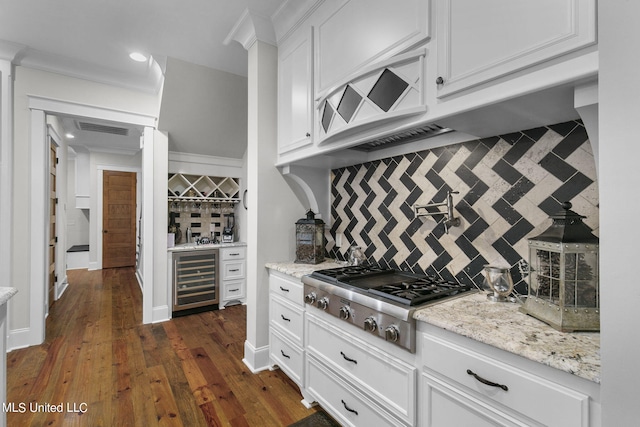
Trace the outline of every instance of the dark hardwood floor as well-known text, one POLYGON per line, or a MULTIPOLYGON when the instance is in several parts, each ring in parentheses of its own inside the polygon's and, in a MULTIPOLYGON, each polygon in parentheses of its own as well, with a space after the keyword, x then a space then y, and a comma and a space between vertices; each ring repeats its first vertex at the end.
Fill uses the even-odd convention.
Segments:
POLYGON ((61 299, 54 304, 46 325, 46 341, 41 345, 13 351, 7 355, 7 401, 15 403, 15 411, 7 414, 7 426, 286 426, 315 412, 304 407, 297 387, 279 370, 252 374, 242 362, 246 320, 246 307, 240 305, 221 310, 191 315, 152 325, 141 325, 141 293, 132 268, 122 268, 98 271, 76 270, 69 271, 69 287, 61 299), (51 412, 61 405, 64 412, 51 412))

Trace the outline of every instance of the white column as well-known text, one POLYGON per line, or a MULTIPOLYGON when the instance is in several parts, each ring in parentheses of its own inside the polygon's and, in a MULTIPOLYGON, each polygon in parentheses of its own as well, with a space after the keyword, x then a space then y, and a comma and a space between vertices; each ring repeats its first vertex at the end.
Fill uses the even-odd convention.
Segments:
POLYGON ((640 134, 637 123, 640 116, 640 84, 637 71, 640 67, 640 57, 633 53, 640 45, 640 31, 636 20, 640 13, 640 2, 634 1, 620 2, 598 1, 599 56, 600 60, 599 83, 599 173, 600 215, 601 349, 602 371, 601 378, 602 426, 618 426, 637 425, 640 418, 640 406, 638 402, 638 388, 640 372, 636 365, 640 359, 640 341, 638 337, 640 290, 637 279, 638 245, 640 234, 637 229, 637 213, 640 209, 640 198, 636 195, 640 186, 640 171, 638 167, 640 156, 640 134))
POLYGON ((254 372, 267 368, 269 364, 269 321, 268 304, 269 296, 268 273, 264 263, 272 261, 293 261, 295 252, 295 222, 304 215, 305 210, 299 202, 281 174, 275 166, 277 155, 277 47, 257 40, 248 50, 248 132, 247 165, 248 210, 247 215, 247 333, 244 362, 254 372))
POLYGON ((13 86, 12 63, 7 60, 0 60, 0 201, 0 224, 6 224, 5 232, 0 234, 0 277, 4 278, 5 282, 2 286, 11 286, 12 255, 11 246, 13 231, 12 223, 13 219, 12 214, 12 197, 13 171, 12 167, 13 159, 13 86))

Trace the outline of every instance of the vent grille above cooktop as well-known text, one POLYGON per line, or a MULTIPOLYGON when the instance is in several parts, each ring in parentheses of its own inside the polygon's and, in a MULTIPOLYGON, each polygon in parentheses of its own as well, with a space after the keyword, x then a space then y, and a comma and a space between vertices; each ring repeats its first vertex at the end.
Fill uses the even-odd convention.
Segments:
POLYGON ((412 142, 420 139, 424 139, 451 132, 454 130, 435 124, 430 124, 415 128, 414 128, 367 142, 351 148, 350 149, 368 152, 390 147, 401 144, 412 142))

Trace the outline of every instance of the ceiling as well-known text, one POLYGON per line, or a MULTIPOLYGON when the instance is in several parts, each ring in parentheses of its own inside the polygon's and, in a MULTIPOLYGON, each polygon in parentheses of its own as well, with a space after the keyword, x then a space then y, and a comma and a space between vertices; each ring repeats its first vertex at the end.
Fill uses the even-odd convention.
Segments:
MULTIPOLYGON (((15 64, 82 78, 107 84, 112 84, 158 94, 168 58, 173 58, 189 63, 246 77, 247 73, 247 52, 238 42, 224 43, 245 10, 250 10, 252 14, 270 19, 285 0, 137 0, 133 1, 117 0, 0 0, 0 58, 7 52, 17 53, 12 60, 15 64), (128 57, 134 50, 153 57, 145 63, 135 62, 128 57)), ((138 136, 128 138, 128 142, 115 142, 114 135, 107 135, 110 145, 124 144, 130 149, 139 145, 138 136)), ((103 135, 94 132, 80 136, 78 140, 91 140, 93 145, 101 145, 103 135)), ((68 119, 62 122, 72 127, 72 120, 68 119)))
POLYGON ((168 57, 244 76, 247 74, 247 53, 240 44, 233 42, 225 45, 224 41, 246 9, 257 15, 270 18, 284 0, 190 0, 183 2, 172 0, 138 0, 134 1, 116 0, 1 0, 0 5, 0 41, 15 43, 21 47, 17 62, 21 64, 68 69, 73 74, 85 68, 98 78, 110 79, 116 76, 136 84, 149 73, 149 64, 133 62, 128 55, 134 51, 149 54, 161 65, 168 57))

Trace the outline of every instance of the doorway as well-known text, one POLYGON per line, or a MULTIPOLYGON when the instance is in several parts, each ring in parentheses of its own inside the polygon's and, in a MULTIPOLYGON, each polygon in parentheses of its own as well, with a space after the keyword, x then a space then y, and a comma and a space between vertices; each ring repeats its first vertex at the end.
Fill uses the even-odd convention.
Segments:
POLYGON ((103 211, 102 268, 133 267, 136 263, 136 188, 137 182, 135 173, 107 170, 103 170, 103 211))
POLYGON ((57 190, 57 167, 58 163, 57 146, 53 138, 49 135, 49 227, 49 235, 48 248, 49 254, 48 277, 48 308, 50 309, 55 301, 56 297, 57 273, 56 275, 57 245, 58 241, 57 234, 57 203, 58 199, 57 190))
MULTIPOLYGON (((153 212, 154 199, 162 197, 166 200, 166 188, 154 188, 154 172, 166 178, 166 166, 156 171, 153 167, 154 153, 162 153, 167 150, 167 137, 154 130, 156 117, 32 96, 28 96, 29 118, 29 132, 31 163, 29 170, 29 218, 28 243, 32 249, 29 251, 28 307, 24 307, 29 317, 28 327, 10 331, 9 348, 27 347, 44 341, 47 306, 47 277, 49 225, 48 212, 49 195, 48 176, 49 149, 46 134, 46 114, 93 118, 121 123, 128 123, 144 128, 144 135, 139 146, 142 150, 142 159, 147 166, 141 176, 141 191, 146 197, 142 198, 142 208, 146 212, 153 212), (162 137, 157 144, 154 138, 157 134, 162 137)), ((145 280, 140 284, 143 288, 143 321, 150 324, 154 318, 153 306, 154 282, 153 271, 155 258, 152 250, 143 253, 143 262, 140 268, 142 276, 145 280)), ((156 215, 148 215, 143 224, 146 247, 154 248, 155 236, 159 235, 161 230, 166 230, 166 220, 156 219, 156 215)), ((167 271, 161 265, 158 271, 167 271)), ((166 265, 166 248, 164 262, 166 265)))

